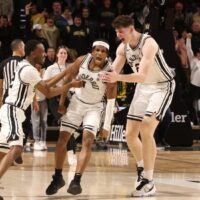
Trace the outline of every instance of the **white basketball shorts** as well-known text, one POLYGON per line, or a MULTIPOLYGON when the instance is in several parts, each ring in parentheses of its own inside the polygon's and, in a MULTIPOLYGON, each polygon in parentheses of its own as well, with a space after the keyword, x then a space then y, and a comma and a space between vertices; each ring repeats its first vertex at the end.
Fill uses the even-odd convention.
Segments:
POLYGON ((140 121, 143 119, 144 115, 149 116, 150 116, 155 113, 156 115, 157 120, 162 120, 164 116, 166 111, 171 103, 173 95, 175 88, 175 82, 173 79, 172 81, 160 83, 152 84, 137 84, 134 96, 130 106, 129 111, 127 117, 129 119, 140 121))

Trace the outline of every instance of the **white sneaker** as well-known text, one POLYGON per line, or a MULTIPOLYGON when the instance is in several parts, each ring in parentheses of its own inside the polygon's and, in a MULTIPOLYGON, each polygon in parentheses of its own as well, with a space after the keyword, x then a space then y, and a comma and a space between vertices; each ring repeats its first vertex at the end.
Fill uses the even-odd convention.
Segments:
POLYGON ((139 186, 143 178, 144 172, 144 168, 142 167, 137 167, 137 177, 135 181, 135 186, 134 184, 135 188, 135 189, 139 186))
POLYGON ((76 154, 74 154, 73 150, 71 150, 67 152, 68 157, 68 161, 69 165, 76 165, 77 163, 77 159, 76 154))
POLYGON ((33 149, 37 151, 43 151, 44 149, 42 145, 41 146, 40 142, 35 142, 33 146, 33 149))
POLYGON ((156 192, 156 190, 155 185, 153 181, 154 180, 150 181, 147 179, 143 178, 140 184, 132 194, 132 197, 144 197, 153 196, 156 192))
POLYGON ((40 141, 40 144, 43 148, 43 150, 47 150, 48 149, 46 143, 46 141, 40 141))

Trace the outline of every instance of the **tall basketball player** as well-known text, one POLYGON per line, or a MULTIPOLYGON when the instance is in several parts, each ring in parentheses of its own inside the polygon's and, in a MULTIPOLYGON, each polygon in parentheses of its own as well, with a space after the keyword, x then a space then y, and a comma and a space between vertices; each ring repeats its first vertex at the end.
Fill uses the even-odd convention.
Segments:
POLYGON ((138 177, 135 186, 135 190, 132 195, 135 196, 150 196, 155 194, 156 190, 153 180, 153 174, 156 155, 156 145, 154 139, 154 132, 158 124, 163 118, 167 109, 171 103, 175 87, 174 75, 172 71, 168 66, 165 61, 157 43, 150 35, 140 33, 135 30, 132 19, 128 16, 123 15, 117 17, 113 22, 113 27, 115 28, 117 36, 121 41, 121 43, 118 47, 116 53, 116 57, 112 65, 113 69, 113 72, 105 72, 101 77, 104 82, 113 82, 120 81, 137 83, 135 94, 131 103, 127 117, 126 136, 128 145, 137 162, 138 177), (127 75, 119 74, 126 61, 131 66, 133 73, 127 75), (141 137, 141 141, 139 138, 139 133, 141 137))

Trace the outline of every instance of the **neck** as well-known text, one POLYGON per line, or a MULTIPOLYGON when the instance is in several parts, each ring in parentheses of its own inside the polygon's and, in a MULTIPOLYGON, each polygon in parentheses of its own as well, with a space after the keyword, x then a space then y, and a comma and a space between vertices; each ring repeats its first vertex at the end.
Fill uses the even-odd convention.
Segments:
POLYGON ((28 56, 27 55, 26 59, 31 65, 35 66, 36 63, 35 63, 33 59, 32 59, 28 56))
POLYGON ((65 61, 57 61, 57 64, 60 65, 65 65, 65 61))
POLYGON ((21 54, 17 52, 13 52, 12 56, 17 56, 22 57, 22 55, 21 54))
POLYGON ((136 46, 138 43, 140 39, 141 35, 141 33, 135 31, 132 35, 131 40, 130 39, 129 43, 131 46, 136 46))

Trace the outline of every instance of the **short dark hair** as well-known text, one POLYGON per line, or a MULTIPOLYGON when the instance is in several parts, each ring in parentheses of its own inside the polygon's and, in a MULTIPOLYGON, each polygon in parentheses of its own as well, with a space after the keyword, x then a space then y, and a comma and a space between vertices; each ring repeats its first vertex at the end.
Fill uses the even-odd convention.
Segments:
POLYGON ((12 41, 11 44, 11 49, 12 51, 16 51, 19 47, 19 45, 24 41, 20 39, 16 39, 12 41))
POLYGON ((118 16, 113 20, 112 25, 114 29, 123 27, 127 27, 133 25, 134 25, 134 21, 130 16, 126 15, 120 15, 118 16))
POLYGON ((28 56, 32 53, 30 52, 32 52, 36 49, 38 44, 42 44, 40 41, 36 40, 29 40, 25 45, 25 55, 28 56))

